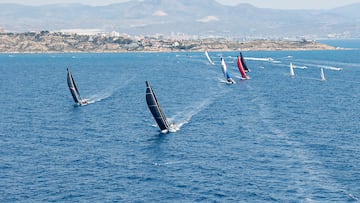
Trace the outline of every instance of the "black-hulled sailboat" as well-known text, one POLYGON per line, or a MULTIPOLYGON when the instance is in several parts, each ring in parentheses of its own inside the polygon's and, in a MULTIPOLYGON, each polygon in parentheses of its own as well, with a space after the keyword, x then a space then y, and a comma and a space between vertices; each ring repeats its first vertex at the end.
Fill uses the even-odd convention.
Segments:
POLYGON ((81 105, 87 105, 88 103, 89 102, 85 99, 81 99, 81 97, 78 89, 76 85, 73 77, 68 67, 67 69, 67 81, 69 89, 74 100, 76 104, 81 105))
POLYGON ((148 107, 154 118, 156 122, 162 133, 175 132, 176 130, 175 124, 169 124, 167 119, 160 106, 160 105, 150 84, 147 80, 146 83, 146 100, 148 107))
POLYGON ((250 70, 247 66, 246 62, 242 54, 242 52, 240 52, 240 60, 244 70, 247 72, 250 72, 250 70))

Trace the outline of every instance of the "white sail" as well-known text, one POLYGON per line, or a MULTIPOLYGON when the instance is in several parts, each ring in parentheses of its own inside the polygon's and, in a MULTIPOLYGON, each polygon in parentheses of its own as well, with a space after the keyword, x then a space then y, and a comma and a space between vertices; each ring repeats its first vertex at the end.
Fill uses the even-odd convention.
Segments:
POLYGON ((227 78, 227 74, 226 76, 227 71, 227 67, 225 62, 223 58, 221 58, 221 65, 222 71, 224 75, 225 78, 227 78))
POLYGON ((223 58, 221 56, 221 65, 222 71, 228 84, 234 84, 236 83, 232 78, 230 74, 227 70, 227 67, 225 62, 223 58))
POLYGON ((291 77, 295 76, 293 64, 291 62, 289 68, 290 66, 290 75, 291 77))
POLYGON ((324 81, 326 80, 324 73, 324 69, 322 67, 321 70, 321 80, 324 81))
POLYGON ((214 63, 211 59, 209 55, 207 49, 205 52, 205 56, 206 56, 210 64, 214 65, 214 63))

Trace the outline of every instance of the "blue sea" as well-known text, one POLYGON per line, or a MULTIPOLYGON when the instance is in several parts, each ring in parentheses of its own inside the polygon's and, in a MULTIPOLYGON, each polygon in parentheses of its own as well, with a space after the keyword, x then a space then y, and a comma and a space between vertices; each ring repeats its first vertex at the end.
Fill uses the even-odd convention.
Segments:
POLYGON ((327 51, 254 51, 242 52, 251 70, 249 80, 241 80, 236 65, 237 52, 209 52, 216 65, 210 65, 203 52, 155 53, 97 53, 37 54, 0 54, 0 202, 360 202, 360 49, 327 51), (171 122, 176 122, 180 128, 176 133, 161 134, 145 102, 145 80, 150 82, 164 112, 171 122), (76 107, 66 84, 66 69, 70 67, 82 97, 90 100, 90 105, 76 107), (233 85, 225 84, 220 65, 220 56, 224 56, 229 72, 237 83, 233 85), (289 63, 295 65, 295 77, 289 77, 289 63), (320 81, 320 67, 324 68, 326 81, 320 81))

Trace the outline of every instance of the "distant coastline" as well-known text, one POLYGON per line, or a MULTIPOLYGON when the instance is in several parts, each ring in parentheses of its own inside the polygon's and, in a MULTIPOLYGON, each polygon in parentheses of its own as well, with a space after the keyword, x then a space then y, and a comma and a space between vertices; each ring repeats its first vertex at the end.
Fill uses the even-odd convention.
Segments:
POLYGON ((336 47, 314 41, 300 40, 296 41, 292 40, 280 40, 262 39, 247 41, 239 41, 222 38, 200 39, 171 39, 148 37, 114 36, 108 35, 81 35, 74 33, 66 33, 42 31, 40 32, 10 33, 4 32, 0 34, 0 53, 79 53, 83 52, 96 53, 138 52, 177 52, 186 51, 190 52, 203 51, 226 51, 279 50, 333 50, 337 49, 336 47))

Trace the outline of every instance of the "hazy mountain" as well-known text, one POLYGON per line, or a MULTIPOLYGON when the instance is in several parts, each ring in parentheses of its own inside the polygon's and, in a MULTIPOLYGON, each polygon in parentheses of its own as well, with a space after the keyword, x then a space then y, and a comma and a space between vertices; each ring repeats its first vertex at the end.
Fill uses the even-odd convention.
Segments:
POLYGON ((138 0, 104 6, 91 6, 79 4, 57 4, 42 6, 28 6, 13 4, 0 4, 0 26, 7 31, 16 32, 49 30, 54 31, 66 29, 97 29, 107 32, 116 31, 121 33, 149 35, 160 33, 166 35, 173 33, 183 33, 187 35, 212 36, 235 37, 239 38, 252 37, 256 38, 263 37, 325 37, 329 35, 344 37, 360 37, 360 28, 359 24, 360 18, 360 3, 330 10, 281 10, 257 8, 249 4, 240 4, 236 6, 226 6, 218 3, 214 0, 138 0))

